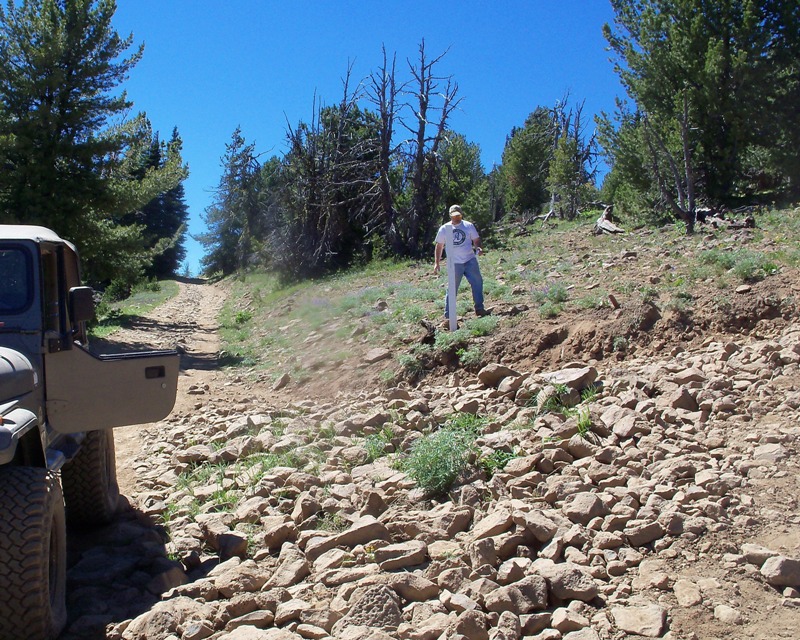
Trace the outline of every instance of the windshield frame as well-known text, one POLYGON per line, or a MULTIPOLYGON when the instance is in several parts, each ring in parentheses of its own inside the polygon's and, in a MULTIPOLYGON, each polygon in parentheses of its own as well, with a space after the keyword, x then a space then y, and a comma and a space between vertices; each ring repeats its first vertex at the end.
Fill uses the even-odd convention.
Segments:
MULTIPOLYGON (((23 314, 29 310, 34 298, 34 284, 33 261, 31 253, 29 248, 21 243, 13 242, 0 242, 0 252, 11 251, 19 252, 23 257, 25 264, 25 272, 24 276, 27 282, 26 296, 24 302, 21 306, 11 307, 5 308, 2 304, 2 299, 0 299, 0 316, 14 316, 23 314)), ((2 284, 0 284, 0 289, 2 288, 2 284)))

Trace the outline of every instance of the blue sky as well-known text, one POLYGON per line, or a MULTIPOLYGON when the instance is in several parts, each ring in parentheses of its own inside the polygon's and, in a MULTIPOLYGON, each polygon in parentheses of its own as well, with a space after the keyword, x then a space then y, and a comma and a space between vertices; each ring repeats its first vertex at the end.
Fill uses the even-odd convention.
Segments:
MULTIPOLYGON (((220 159, 237 126, 265 157, 284 154, 287 125, 311 120, 315 94, 325 105, 338 102, 349 61, 353 62, 352 80, 362 80, 382 63, 382 48, 397 55, 399 77, 408 78, 406 60, 417 61, 419 43, 424 37, 429 57, 448 51, 438 66, 438 74, 453 76, 463 101, 451 121, 451 128, 480 145, 485 168, 500 163, 506 136, 538 106, 551 106, 568 92, 574 102, 585 100, 584 116, 614 109, 615 96, 624 94, 609 62, 601 25, 614 19, 608 0, 476 0, 425 2, 414 0, 384 2, 271 0, 119 0, 113 24, 121 35, 133 34, 135 44, 145 43, 144 56, 123 86, 134 103, 134 113, 144 111, 161 137, 167 139, 176 125, 184 142, 184 157, 191 171, 185 186, 192 235, 203 231, 202 213, 210 204, 221 173, 220 159)), ((189 268, 196 275, 203 248, 191 239, 187 244, 189 268)))

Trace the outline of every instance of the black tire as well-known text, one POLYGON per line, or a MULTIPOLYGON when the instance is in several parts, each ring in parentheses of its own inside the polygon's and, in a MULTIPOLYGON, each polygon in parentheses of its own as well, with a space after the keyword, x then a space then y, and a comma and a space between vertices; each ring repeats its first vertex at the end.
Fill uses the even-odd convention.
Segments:
POLYGON ((0 640, 50 640, 59 635, 66 623, 66 577, 67 565, 65 512, 62 492, 57 475, 42 468, 26 467, 0 468, 0 640))
POLYGON ((88 432, 77 455, 62 468, 62 482, 66 506, 67 519, 70 526, 86 528, 104 525, 112 521, 118 510, 119 498, 119 489, 117 481, 114 442, 112 429, 88 432))

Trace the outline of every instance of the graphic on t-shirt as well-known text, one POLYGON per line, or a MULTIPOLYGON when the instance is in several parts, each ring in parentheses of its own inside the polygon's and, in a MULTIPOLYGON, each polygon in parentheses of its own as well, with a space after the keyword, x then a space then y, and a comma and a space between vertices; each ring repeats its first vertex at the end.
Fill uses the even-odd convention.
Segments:
POLYGON ((466 240, 466 233, 460 228, 455 228, 454 226, 453 233, 453 245, 458 246, 462 245, 466 240))

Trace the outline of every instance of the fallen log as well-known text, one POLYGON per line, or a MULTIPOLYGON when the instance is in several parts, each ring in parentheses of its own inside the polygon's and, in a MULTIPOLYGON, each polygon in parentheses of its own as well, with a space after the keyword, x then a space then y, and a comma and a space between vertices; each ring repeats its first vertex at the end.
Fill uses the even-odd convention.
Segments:
POLYGON ((612 212, 613 205, 608 205, 596 222, 592 232, 596 235, 599 235, 603 233, 613 234, 618 233, 624 233, 624 229, 614 224, 612 212))

